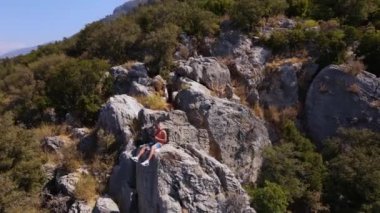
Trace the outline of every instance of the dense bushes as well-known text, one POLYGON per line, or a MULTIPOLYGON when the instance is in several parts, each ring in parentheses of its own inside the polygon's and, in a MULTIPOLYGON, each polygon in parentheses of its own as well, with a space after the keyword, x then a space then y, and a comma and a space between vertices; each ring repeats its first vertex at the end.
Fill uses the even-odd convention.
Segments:
POLYGON ((367 66, 368 70, 378 76, 380 75, 380 31, 374 31, 372 32, 367 32, 363 37, 360 42, 357 53, 362 56, 364 56, 364 61, 367 66))
MULTIPOLYGON (((321 204, 320 195, 322 191, 322 183, 325 172, 325 168, 322 160, 322 156, 316 152, 314 145, 298 131, 293 122, 289 121, 285 121, 282 128, 282 137, 280 144, 266 150, 264 154, 264 163, 260 177, 258 191, 261 193, 268 192, 277 194, 275 195, 259 195, 266 197, 281 196, 281 209, 288 202, 294 208, 303 209, 307 212, 307 209, 314 211, 321 210, 321 204), (265 181, 269 181, 279 186, 265 184, 265 181), (274 188, 271 191, 268 187, 274 188)), ((280 201, 272 200, 272 204, 266 204, 262 212, 271 212, 271 209, 264 209, 280 201)), ((262 206, 260 203, 256 203, 258 198, 254 198, 253 205, 262 206)), ((284 208, 290 208, 290 205, 284 208)))
POLYGON ((40 148, 39 143, 35 138, 32 132, 18 126, 14 126, 10 113, 0 117, 0 182, 1 186, 0 193, 0 212, 23 212, 26 208, 31 212, 38 212, 39 200, 38 194, 41 190, 42 185, 44 181, 44 177, 41 168, 43 161, 40 148))
POLYGON ((329 172, 326 180, 326 184, 325 198, 329 205, 332 212, 380 212, 380 163, 380 134, 372 132, 368 130, 341 130, 339 136, 329 140, 325 144, 325 148, 323 152, 329 172))

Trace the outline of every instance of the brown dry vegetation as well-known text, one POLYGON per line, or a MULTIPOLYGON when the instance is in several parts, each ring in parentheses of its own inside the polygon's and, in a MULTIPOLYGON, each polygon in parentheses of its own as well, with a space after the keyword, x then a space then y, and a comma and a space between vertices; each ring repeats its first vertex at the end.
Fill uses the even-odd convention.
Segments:
POLYGON ((348 91, 355 94, 360 94, 361 90, 358 84, 355 83, 350 85, 345 89, 348 91))
POLYGON ((79 182, 77 183, 76 188, 74 193, 76 198, 92 203, 94 201, 98 194, 97 191, 97 184, 98 186, 96 179, 92 176, 83 174, 80 178, 79 182))
POLYGON ((157 94, 153 94, 155 95, 143 96, 141 96, 135 97, 139 103, 140 103, 146 107, 153 110, 168 110, 168 105, 164 98, 157 94))

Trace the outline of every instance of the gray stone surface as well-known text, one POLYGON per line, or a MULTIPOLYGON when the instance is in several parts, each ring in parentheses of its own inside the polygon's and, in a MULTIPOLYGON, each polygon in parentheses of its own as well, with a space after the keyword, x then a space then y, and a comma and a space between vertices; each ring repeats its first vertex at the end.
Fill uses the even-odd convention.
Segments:
POLYGON ((281 109, 295 106, 298 102, 298 97, 299 89, 297 75, 297 69, 294 65, 287 64, 280 67, 276 70, 269 73, 267 75, 262 83, 259 87, 260 103, 265 107, 272 106, 281 109))
POLYGON ((319 73, 313 81, 308 92, 306 102, 306 120, 308 132, 314 141, 321 142, 329 137, 334 136, 339 127, 350 128, 348 127, 363 128, 367 128, 376 131, 380 131, 380 79, 370 73, 364 72, 355 77, 342 71, 341 67, 331 65, 325 68, 319 73))
POLYGON ((57 187, 60 191, 66 195, 68 195, 73 196, 76 188, 76 184, 79 182, 81 175, 79 172, 75 172, 57 178, 56 181, 57 187))
POLYGON ((54 137, 45 137, 42 142, 42 146, 45 151, 54 152, 58 152, 65 146, 65 142, 61 137, 57 136, 52 136, 54 137))
POLYGON ((230 73, 228 69, 225 65, 220 64, 215 58, 203 57, 192 57, 185 61, 179 61, 179 66, 175 71, 178 75, 189 78, 204 85, 212 90, 223 90, 231 82, 230 73))
POLYGON ((137 193, 139 196, 139 212, 145 213, 156 212, 165 212, 182 213, 184 210, 190 213, 207 212, 226 212, 223 208, 229 193, 241 195, 243 205, 235 206, 236 212, 255 212, 249 205, 249 201, 247 196, 235 176, 227 167, 208 155, 204 152, 190 145, 186 145, 184 149, 180 148, 176 148, 170 145, 165 145, 160 151, 149 167, 143 167, 139 164, 136 169, 137 181, 137 193))
POLYGON ((91 213, 92 211, 92 209, 86 202, 82 201, 75 201, 71 206, 68 212, 69 213, 91 213))
POLYGON ((117 205, 111 198, 107 197, 99 197, 96 202, 96 204, 94 208, 93 213, 119 213, 120 211, 117 205))
POLYGON ((143 107, 137 100, 129 96, 125 95, 117 95, 110 98, 108 102, 104 105, 100 112, 98 122, 98 126, 103 129, 115 135, 118 140, 124 142, 122 143, 126 143, 131 139, 132 135, 131 130, 131 126, 137 117, 139 112, 143 107))
POLYGON ((176 97, 175 103, 178 108, 186 112, 188 118, 191 124, 198 128, 206 129, 209 135, 210 145, 209 154, 228 166, 232 169, 240 180, 245 183, 255 183, 258 173, 262 163, 262 157, 261 153, 262 149, 270 144, 268 133, 263 121, 259 119, 251 113, 250 109, 240 104, 223 99, 205 95, 190 89, 186 89, 180 91, 176 97))
POLYGON ((216 56, 232 57, 232 63, 229 67, 232 75, 240 78, 247 86, 251 87, 255 87, 263 80, 264 76, 264 70, 265 64, 271 55, 271 51, 263 47, 258 46, 254 46, 251 39, 244 35, 236 31, 226 31, 228 32, 223 32, 218 40, 214 45, 212 50, 212 54, 216 56))

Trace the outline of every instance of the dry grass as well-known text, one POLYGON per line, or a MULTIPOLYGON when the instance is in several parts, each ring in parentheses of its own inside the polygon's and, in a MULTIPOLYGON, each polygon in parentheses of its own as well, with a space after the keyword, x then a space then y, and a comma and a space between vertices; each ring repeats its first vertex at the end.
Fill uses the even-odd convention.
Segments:
POLYGON ((125 63, 122 65, 121 66, 127 69, 131 69, 132 67, 137 61, 132 60, 130 61, 129 61, 125 63))
POLYGON ((380 100, 375 100, 371 102, 370 105, 372 108, 376 108, 380 109, 380 100))
POLYGON ((252 109, 254 114, 258 117, 262 119, 266 118, 265 117, 264 111, 260 105, 259 104, 255 104, 255 105, 252 109))
POLYGON ((350 85, 345 89, 348 91, 354 94, 360 94, 361 92, 361 90, 358 84, 355 83, 350 85))
POLYGON ((353 76, 356 76, 365 70, 366 68, 362 61, 358 60, 348 60, 345 65, 344 67, 344 71, 349 74, 353 76))
POLYGON ((83 174, 77 184, 76 187, 74 194, 76 198, 82 200, 86 201, 90 203, 94 201, 98 195, 97 190, 97 184, 98 186, 96 179, 92 176, 83 174))
POLYGON ((308 59, 307 52, 303 51, 301 51, 299 57, 284 58, 278 57, 275 58, 271 61, 266 64, 266 72, 271 72, 276 70, 283 65, 288 64, 301 64, 307 61, 308 61, 308 59))
POLYGON ((38 127, 33 129, 33 131, 36 136, 38 140, 42 140, 44 137, 49 136, 61 135, 66 136, 69 134, 67 130, 68 128, 67 124, 56 125, 52 124, 42 124, 38 127))
POLYGON ((68 173, 73 172, 74 172, 81 167, 82 164, 83 166, 82 154, 77 151, 75 146, 73 144, 72 146, 65 148, 62 153, 63 155, 63 166, 68 173))
POLYGON ((153 94, 155 95, 145 96, 143 96, 135 97, 139 103, 140 103, 146 107, 153 110, 168 110, 169 108, 167 103, 164 98, 157 94, 153 94))
POLYGON ((238 81, 240 80, 233 80, 232 83, 232 85, 234 89, 234 94, 236 94, 240 99, 242 104, 247 105, 246 101, 247 95, 247 93, 245 85, 244 85, 240 82, 238 81))
POLYGON ((298 107, 290 107, 282 109, 280 109, 274 106, 270 106, 269 108, 264 110, 264 116, 266 119, 267 120, 275 124, 280 124, 282 121, 287 120, 295 120, 298 114, 298 107))

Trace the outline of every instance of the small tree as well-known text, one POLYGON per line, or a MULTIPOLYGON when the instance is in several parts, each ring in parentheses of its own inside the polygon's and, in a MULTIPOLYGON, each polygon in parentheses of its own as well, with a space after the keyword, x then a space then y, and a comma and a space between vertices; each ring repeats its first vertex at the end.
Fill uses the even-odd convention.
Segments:
POLYGON ((254 207, 258 212, 265 213, 282 213, 286 212, 289 200, 288 195, 283 188, 279 185, 278 184, 267 181, 265 181, 265 183, 264 187, 254 190, 252 194, 251 195, 253 198, 252 202, 254 207))

